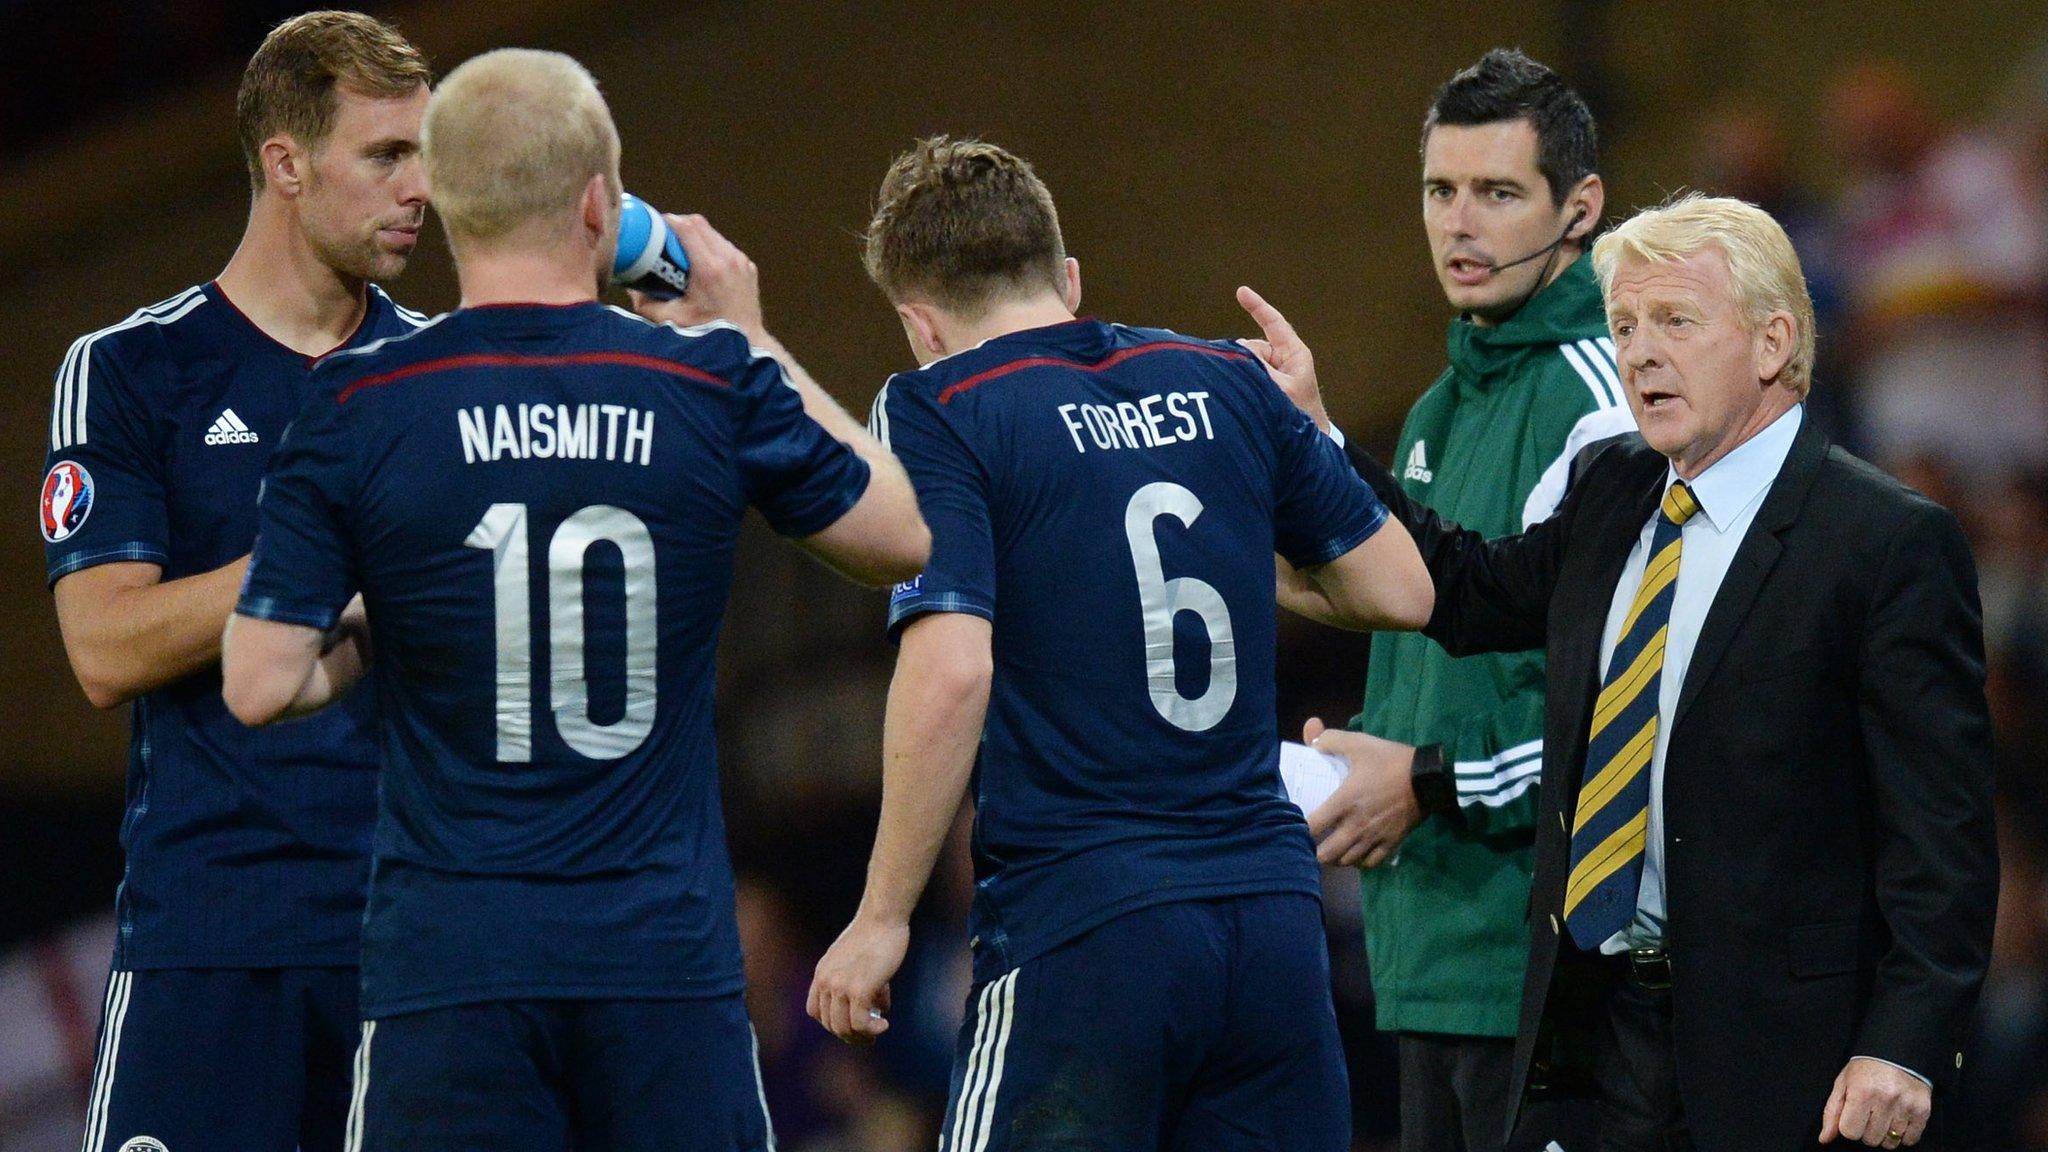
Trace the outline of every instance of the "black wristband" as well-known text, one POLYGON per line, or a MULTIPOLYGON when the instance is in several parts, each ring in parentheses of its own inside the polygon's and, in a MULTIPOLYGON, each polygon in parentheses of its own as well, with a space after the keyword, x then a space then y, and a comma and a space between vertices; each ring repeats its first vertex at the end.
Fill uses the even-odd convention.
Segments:
POLYGON ((1438 814, 1457 810, 1456 786, 1452 771, 1446 762, 1442 744, 1429 744, 1415 748, 1411 771, 1412 787, 1419 806, 1427 814, 1438 814))

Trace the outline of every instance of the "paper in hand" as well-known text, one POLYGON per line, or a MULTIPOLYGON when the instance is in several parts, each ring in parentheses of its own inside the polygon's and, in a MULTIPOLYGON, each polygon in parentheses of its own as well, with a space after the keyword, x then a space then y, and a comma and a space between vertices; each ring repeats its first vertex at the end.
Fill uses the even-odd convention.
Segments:
POLYGON ((1300 743, 1283 741, 1281 745, 1280 770, 1283 786, 1288 799, 1299 807, 1306 816, 1326 801, 1348 774, 1349 764, 1343 757, 1320 751, 1300 743))

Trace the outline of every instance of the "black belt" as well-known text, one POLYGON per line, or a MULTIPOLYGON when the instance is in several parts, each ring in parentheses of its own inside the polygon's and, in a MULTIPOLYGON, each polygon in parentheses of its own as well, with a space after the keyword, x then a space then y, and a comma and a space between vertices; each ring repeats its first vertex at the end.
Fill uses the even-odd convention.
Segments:
POLYGON ((1634 985, 1645 990, 1665 991, 1673 987, 1673 968, 1670 956, 1663 948, 1634 948, 1617 958, 1625 963, 1628 978, 1634 985))

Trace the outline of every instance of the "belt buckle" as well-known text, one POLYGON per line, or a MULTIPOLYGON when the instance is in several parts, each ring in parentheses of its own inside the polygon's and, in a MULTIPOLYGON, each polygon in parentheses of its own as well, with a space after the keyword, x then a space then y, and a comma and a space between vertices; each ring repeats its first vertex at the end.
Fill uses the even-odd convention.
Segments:
POLYGON ((1634 948, 1628 952, 1631 974, 1638 986, 1644 989, 1658 991, 1669 990, 1673 983, 1673 973, 1671 959, 1663 948, 1634 948))

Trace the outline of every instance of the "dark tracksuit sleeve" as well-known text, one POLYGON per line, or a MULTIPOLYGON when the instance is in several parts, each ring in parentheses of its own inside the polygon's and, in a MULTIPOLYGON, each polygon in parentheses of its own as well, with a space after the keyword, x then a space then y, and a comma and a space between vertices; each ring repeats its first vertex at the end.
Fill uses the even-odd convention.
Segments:
POLYGON ((1934 505, 1923 505, 1901 525, 1888 550, 1862 637, 1859 671, 1860 725, 1876 799, 1876 898, 1891 934, 1856 1049, 1940 1080, 1953 1076, 1989 959, 1999 878, 1994 829, 1992 757, 1980 612, 1969 548, 1953 516, 1934 505))
POLYGON ((1546 641, 1548 609, 1573 522, 1588 484, 1576 484, 1554 514, 1520 534, 1490 540, 1443 517, 1405 494, 1393 475, 1352 438, 1344 449, 1353 466, 1414 539, 1435 585, 1436 603, 1432 617, 1422 631, 1454 656, 1542 648, 1546 641))

